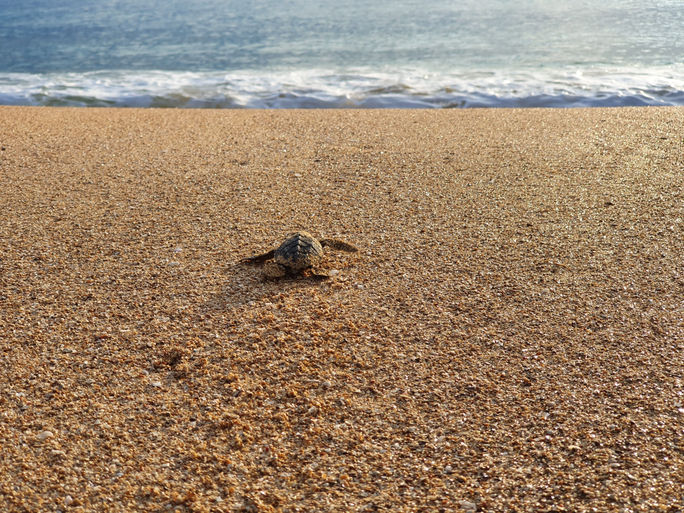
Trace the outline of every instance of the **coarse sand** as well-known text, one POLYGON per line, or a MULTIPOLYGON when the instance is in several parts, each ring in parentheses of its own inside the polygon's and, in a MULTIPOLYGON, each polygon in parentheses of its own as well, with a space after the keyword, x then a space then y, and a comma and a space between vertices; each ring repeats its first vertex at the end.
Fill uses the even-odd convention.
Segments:
POLYGON ((211 512, 586 512, 684 512, 684 108, 643 108, 548 110, 215 111, 1 107, 0 120, 0 510, 10 512, 148 511, 211 512), (241 258, 274 248, 288 233, 302 229, 357 245, 359 253, 327 252, 321 267, 332 279, 263 281, 259 268, 238 264, 241 258))

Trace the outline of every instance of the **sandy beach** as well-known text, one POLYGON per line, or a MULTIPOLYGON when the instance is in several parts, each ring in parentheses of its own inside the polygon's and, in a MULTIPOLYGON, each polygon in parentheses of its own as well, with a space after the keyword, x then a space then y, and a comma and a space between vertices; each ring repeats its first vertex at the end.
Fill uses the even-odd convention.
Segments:
POLYGON ((0 107, 0 510, 10 512, 377 512, 683 512, 684 442, 684 108, 302 111, 79 109, 0 107), (288 233, 302 229, 357 245, 359 253, 327 252, 320 268, 331 279, 263 281, 259 267, 239 265, 241 258, 275 248, 288 233))

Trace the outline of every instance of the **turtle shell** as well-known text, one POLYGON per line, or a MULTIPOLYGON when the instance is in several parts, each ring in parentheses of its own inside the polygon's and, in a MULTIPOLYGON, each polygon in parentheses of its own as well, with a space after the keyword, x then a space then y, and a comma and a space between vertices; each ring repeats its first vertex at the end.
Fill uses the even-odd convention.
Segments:
POLYGON ((316 265, 321 260, 323 253, 323 249, 319 241, 307 232, 301 231, 291 235, 275 250, 274 257, 275 262, 284 266, 294 272, 300 271, 316 265))

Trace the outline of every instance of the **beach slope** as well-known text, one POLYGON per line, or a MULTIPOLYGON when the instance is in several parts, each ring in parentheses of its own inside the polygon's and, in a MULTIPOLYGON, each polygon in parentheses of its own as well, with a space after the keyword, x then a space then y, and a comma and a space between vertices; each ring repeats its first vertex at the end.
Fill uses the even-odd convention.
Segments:
POLYGON ((160 511, 272 512, 355 511, 682 511, 684 408, 684 108, 541 110, 224 111, 25 108, 1 107, 0 120, 0 506, 3 511, 160 511), (240 259, 275 247, 288 233, 301 229, 357 245, 359 253, 328 252, 321 268, 331 279, 262 281, 259 267, 239 265, 240 259))

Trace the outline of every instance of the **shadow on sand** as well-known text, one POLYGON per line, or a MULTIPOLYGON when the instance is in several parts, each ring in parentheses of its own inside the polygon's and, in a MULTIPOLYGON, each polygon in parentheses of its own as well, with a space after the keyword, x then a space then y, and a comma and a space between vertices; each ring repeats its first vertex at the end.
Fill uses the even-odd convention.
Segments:
POLYGON ((203 310, 208 311, 229 310, 253 303, 274 299, 279 295, 294 290, 320 287, 327 282, 308 275, 291 276, 275 279, 265 279, 260 266, 247 265, 239 263, 226 266, 223 271, 226 277, 226 284, 219 293, 213 295, 205 302, 203 310))

